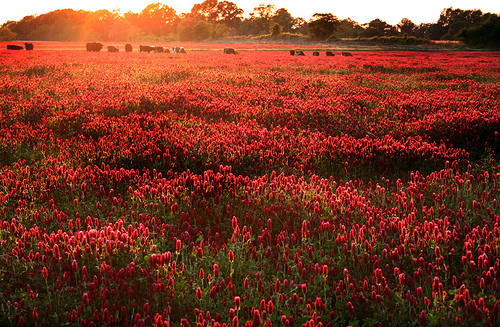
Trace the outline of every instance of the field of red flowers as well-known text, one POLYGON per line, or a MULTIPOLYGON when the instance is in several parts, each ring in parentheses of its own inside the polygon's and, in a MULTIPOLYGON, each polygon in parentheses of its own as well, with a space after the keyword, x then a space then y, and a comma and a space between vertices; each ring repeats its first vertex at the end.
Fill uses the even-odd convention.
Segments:
POLYGON ((493 52, 352 52, 353 56, 315 57, 308 50, 305 57, 290 56, 285 49, 239 51, 240 55, 224 55, 221 51, 197 50, 187 54, 91 53, 81 50, 0 51, 0 324, 10 326, 117 326, 322 327, 332 326, 497 325, 500 321, 500 225, 500 174, 498 156, 500 152, 500 54, 493 52))

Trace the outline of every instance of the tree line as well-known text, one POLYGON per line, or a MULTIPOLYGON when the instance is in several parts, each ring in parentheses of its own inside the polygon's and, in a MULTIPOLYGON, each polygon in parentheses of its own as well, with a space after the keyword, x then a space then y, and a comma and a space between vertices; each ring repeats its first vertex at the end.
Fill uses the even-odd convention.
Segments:
POLYGON ((424 23, 417 25, 407 18, 403 18, 397 25, 391 25, 381 19, 375 19, 365 24, 361 24, 348 18, 342 20, 330 13, 317 13, 308 21, 300 17, 294 17, 284 8, 277 8, 273 5, 262 4, 254 8, 245 19, 243 15, 244 11, 231 1, 206 0, 193 6, 190 12, 179 14, 170 6, 160 3, 153 3, 145 7, 140 13, 103 10, 93 11, 62 9, 35 16, 27 16, 19 21, 9 21, 0 27, 0 40, 83 41, 191 41, 219 40, 234 37, 267 36, 272 37, 306 38, 317 41, 332 41, 344 38, 398 37, 434 40, 460 40, 472 46, 485 47, 500 47, 500 17, 496 14, 484 13, 480 10, 465 10, 450 8, 444 9, 436 23, 424 23))

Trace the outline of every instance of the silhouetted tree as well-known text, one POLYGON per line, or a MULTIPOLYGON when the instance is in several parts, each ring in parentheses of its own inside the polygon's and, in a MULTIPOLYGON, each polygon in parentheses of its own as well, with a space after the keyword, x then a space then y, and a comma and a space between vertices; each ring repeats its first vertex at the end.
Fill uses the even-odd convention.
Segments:
POLYGON ((304 19, 302 17, 298 17, 293 19, 292 25, 291 32, 299 34, 302 34, 307 35, 308 33, 308 22, 304 19))
POLYGON ((470 28, 463 29, 458 33, 457 37, 465 43, 471 46, 478 47, 484 47, 491 48, 500 49, 500 17, 495 14, 488 15, 488 20, 470 28))
POLYGON ((469 28, 486 20, 483 16, 481 10, 468 10, 454 9, 451 7, 443 10, 436 24, 435 31, 432 36, 433 39, 443 39, 450 40, 454 39, 460 30, 464 28, 469 28))
POLYGON ((69 41, 79 39, 83 25, 87 19, 88 13, 82 10, 78 11, 74 11, 73 9, 65 9, 61 10, 57 10, 37 16, 25 16, 21 21, 8 24, 9 29, 16 34, 19 39, 31 40, 64 41, 69 41))
POLYGON ((208 22, 202 21, 198 21, 198 22, 194 27, 191 33, 192 37, 193 40, 198 41, 202 41, 210 38, 211 30, 211 26, 208 22))
POLYGON ((362 34, 363 37, 388 36, 396 34, 395 28, 384 21, 383 21, 379 19, 374 19, 367 24, 367 26, 362 34))
POLYGON ((89 41, 97 40, 106 41, 111 39, 109 34, 116 20, 120 18, 117 12, 111 12, 108 10, 99 10, 94 12, 88 12, 84 30, 82 32, 82 38, 89 41))
POLYGON ((204 18, 208 21, 216 21, 218 17, 217 9, 218 1, 219 0, 206 0, 202 2, 203 3, 193 5, 192 9, 191 10, 191 14, 203 17, 204 18))
POLYGON ((280 35, 282 30, 282 27, 277 23, 275 23, 272 28, 271 31, 271 36, 276 37, 280 35))
POLYGON ((359 37, 364 30, 357 22, 352 20, 349 18, 340 21, 335 32, 334 32, 333 36, 337 38, 355 38, 359 37))
POLYGON ((315 13, 312 17, 311 21, 308 24, 308 29, 311 39, 318 40, 325 40, 329 38, 334 33, 336 29, 339 24, 339 21, 337 17, 329 13, 315 13))
POLYGON ((5 25, 0 28, 0 41, 10 41, 15 40, 17 36, 16 33, 12 32, 8 26, 4 26, 7 24, 3 24, 5 25))
POLYGON ((262 4, 252 10, 254 11, 249 14, 250 18, 247 20, 254 24, 256 28, 255 28, 258 32, 258 34, 265 34, 269 33, 270 29, 270 23, 276 9, 275 5, 269 5, 271 4, 265 5, 262 4))
POLYGON ((222 1, 217 4, 217 14, 218 16, 217 21, 222 22, 227 25, 225 26, 236 28, 242 20, 242 16, 244 11, 232 2, 228 1, 222 1))
POLYGON ((272 22, 279 24, 279 26, 281 26, 283 32, 290 33, 292 28, 294 19, 288 11, 284 8, 280 8, 275 12, 271 19, 272 22))
POLYGON ((168 34, 169 32, 173 32, 175 28, 174 24, 177 19, 176 11, 172 8, 166 5, 159 3, 149 4, 140 14, 139 17, 139 24, 141 29, 146 33, 150 33, 159 36, 168 34))
POLYGON ((414 30, 417 28, 416 24, 414 24, 411 20, 407 18, 403 18, 400 23, 399 23, 395 26, 398 28, 399 32, 403 34, 412 35, 414 30))

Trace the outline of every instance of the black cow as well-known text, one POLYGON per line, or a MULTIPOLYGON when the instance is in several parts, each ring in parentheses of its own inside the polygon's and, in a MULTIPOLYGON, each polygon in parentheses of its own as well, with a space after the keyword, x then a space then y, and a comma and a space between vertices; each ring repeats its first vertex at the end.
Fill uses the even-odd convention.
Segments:
POLYGON ((96 42, 86 43, 86 50, 90 52, 100 52, 103 47, 104 46, 100 43, 96 42))
POLYGON ((305 53, 302 51, 301 50, 297 50, 296 52, 295 50, 295 55, 300 56, 305 56, 305 53))
POLYGON ((224 54, 238 54, 238 52, 234 50, 236 49, 233 48, 224 48, 224 54))
POLYGON ((334 55, 331 51, 327 51, 326 54, 326 56, 334 56, 334 55))
POLYGON ((319 52, 315 51, 313 52, 313 56, 319 56, 320 55, 319 52))
POLYGON ((132 52, 133 49, 131 44, 126 44, 125 47, 125 51, 128 52, 132 52))
POLYGON ((25 49, 30 51, 34 49, 34 47, 32 43, 25 43, 25 49))
POLYGON ((153 51, 154 49, 154 47, 150 46, 144 46, 140 45, 139 51, 142 52, 147 52, 149 53, 153 51))
POLYGON ((341 52, 341 55, 344 56, 354 56, 349 52, 341 52))
POLYGON ((22 46, 18 45, 7 45, 7 50, 23 50, 24 48, 22 46))
POLYGON ((295 50, 290 50, 290 55, 293 56, 295 55, 295 50))
POLYGON ((115 53, 119 52, 119 49, 113 46, 109 46, 107 47, 108 51, 108 52, 112 52, 115 53))

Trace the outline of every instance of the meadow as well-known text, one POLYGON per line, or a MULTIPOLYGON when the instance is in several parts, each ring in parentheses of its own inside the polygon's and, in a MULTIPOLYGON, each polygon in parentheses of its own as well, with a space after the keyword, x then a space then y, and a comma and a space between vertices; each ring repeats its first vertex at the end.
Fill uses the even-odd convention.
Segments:
POLYGON ((186 54, 85 52, 83 46, 47 44, 32 51, 0 51, 0 325, 12 326, 109 326, 284 327, 498 325, 500 318, 498 279, 500 275, 500 195, 500 85, 500 53, 494 52, 425 51, 352 51, 353 57, 343 57, 333 48, 335 57, 315 56, 305 47, 305 57, 290 56, 286 45, 242 45, 238 55, 224 55, 213 43, 186 54))

